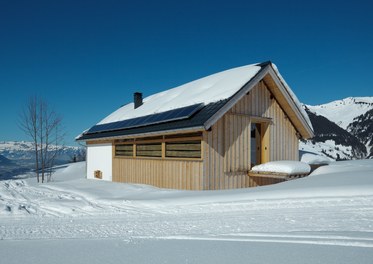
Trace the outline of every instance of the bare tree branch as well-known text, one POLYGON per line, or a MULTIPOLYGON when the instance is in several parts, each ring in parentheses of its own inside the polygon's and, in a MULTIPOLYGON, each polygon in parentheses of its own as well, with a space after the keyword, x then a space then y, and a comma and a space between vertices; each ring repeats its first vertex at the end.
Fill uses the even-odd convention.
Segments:
POLYGON ((40 172, 41 174, 41 182, 44 183, 46 172, 47 174, 47 181, 50 181, 52 173, 51 168, 53 167, 55 160, 58 155, 60 150, 59 145, 61 145, 65 136, 62 127, 62 117, 57 114, 54 110, 49 108, 47 102, 35 96, 30 98, 28 102, 22 110, 20 114, 20 118, 19 127, 24 131, 27 136, 31 138, 34 145, 35 159, 35 169, 37 177, 37 181, 40 182, 40 172))

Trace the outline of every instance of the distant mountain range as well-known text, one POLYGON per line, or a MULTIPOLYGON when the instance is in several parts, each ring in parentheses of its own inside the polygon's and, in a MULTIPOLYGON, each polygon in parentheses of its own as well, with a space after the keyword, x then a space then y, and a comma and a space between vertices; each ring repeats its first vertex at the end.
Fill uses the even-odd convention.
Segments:
POLYGON ((345 99, 331 102, 326 104, 313 106, 309 105, 303 105, 309 116, 315 132, 315 136, 312 140, 301 141, 300 146, 300 151, 307 151, 319 153, 334 159, 350 159, 373 158, 373 97, 350 97, 345 99))
MULTIPOLYGON (((34 165, 34 151, 32 142, 20 141, 0 141, 0 180, 5 179, 11 176, 19 174, 24 173, 33 169, 34 165)), ((59 146, 59 155, 56 159, 55 164, 57 165, 67 163, 73 160, 74 156, 81 160, 84 156, 84 148, 80 147, 63 146, 59 146)))

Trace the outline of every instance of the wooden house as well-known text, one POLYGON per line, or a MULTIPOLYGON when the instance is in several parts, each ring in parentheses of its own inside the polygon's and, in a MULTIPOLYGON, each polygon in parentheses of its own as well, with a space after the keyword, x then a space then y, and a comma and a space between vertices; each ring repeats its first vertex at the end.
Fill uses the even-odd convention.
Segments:
POLYGON ((110 181, 153 185, 158 187, 193 190, 209 190, 251 187, 248 172, 253 165, 276 160, 298 160, 298 139, 313 137, 313 130, 307 115, 274 64, 270 62, 265 62, 236 68, 217 73, 142 99, 142 93, 134 93, 134 102, 125 105, 79 136, 77 140, 87 142, 87 178, 98 178, 110 181))

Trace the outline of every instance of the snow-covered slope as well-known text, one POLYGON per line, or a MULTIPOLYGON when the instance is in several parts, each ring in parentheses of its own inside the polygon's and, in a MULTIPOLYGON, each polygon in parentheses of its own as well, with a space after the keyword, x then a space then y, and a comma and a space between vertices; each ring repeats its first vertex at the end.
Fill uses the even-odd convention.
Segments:
POLYGON ((365 158, 363 157, 373 158, 373 140, 370 139, 373 137, 373 97, 350 97, 345 99, 335 101, 322 105, 312 106, 308 105, 304 105, 314 127, 315 137, 310 140, 300 142, 300 151, 306 151, 315 152, 334 159, 344 159, 365 158))
POLYGON ((300 150, 305 151, 315 152, 328 157, 335 159, 344 159, 363 158, 367 156, 366 146, 358 138, 339 126, 332 122, 324 116, 318 115, 306 109, 313 125, 315 134, 314 138, 307 140, 302 140, 300 144, 300 150))
POLYGON ((314 113, 325 117, 339 126, 344 129, 347 129, 348 125, 353 122, 354 118, 355 118, 365 113, 373 108, 373 97, 349 97, 347 98, 320 105, 313 106, 311 105, 305 105, 309 110, 314 113))
POLYGON ((2 263, 103 263, 274 263, 278 264, 311 263, 371 263, 373 252, 373 160, 336 162, 318 169, 308 177, 274 185, 248 189, 213 191, 182 191, 162 189, 141 185, 123 184, 84 179, 85 162, 61 167, 55 174, 54 182, 38 185, 34 178, 0 181, 0 258, 2 263))

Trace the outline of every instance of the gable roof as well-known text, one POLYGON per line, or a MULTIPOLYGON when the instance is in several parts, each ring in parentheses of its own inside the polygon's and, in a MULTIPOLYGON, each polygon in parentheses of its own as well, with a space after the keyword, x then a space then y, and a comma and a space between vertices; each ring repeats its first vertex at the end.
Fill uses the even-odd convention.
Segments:
POLYGON ((291 118, 297 119, 293 123, 303 138, 308 138, 313 136, 312 126, 306 113, 299 103, 299 101, 279 73, 276 66, 270 62, 253 64, 232 69, 217 73, 159 93, 144 98, 143 105, 135 109, 133 103, 126 104, 102 120, 97 124, 77 137, 76 140, 85 140, 103 138, 111 138, 121 136, 149 134, 160 132, 183 130, 187 129, 202 130, 207 130, 262 79, 266 80, 271 85, 280 86, 274 91, 270 91, 276 96, 280 97, 279 103, 284 102, 291 113, 287 113, 291 118), (161 116, 163 113, 168 115, 193 105, 200 105, 199 110, 176 120, 165 118, 159 122, 147 123, 146 120, 154 119, 156 115, 161 116), (140 125, 132 126, 128 126, 128 124, 138 123, 140 119, 140 125))

